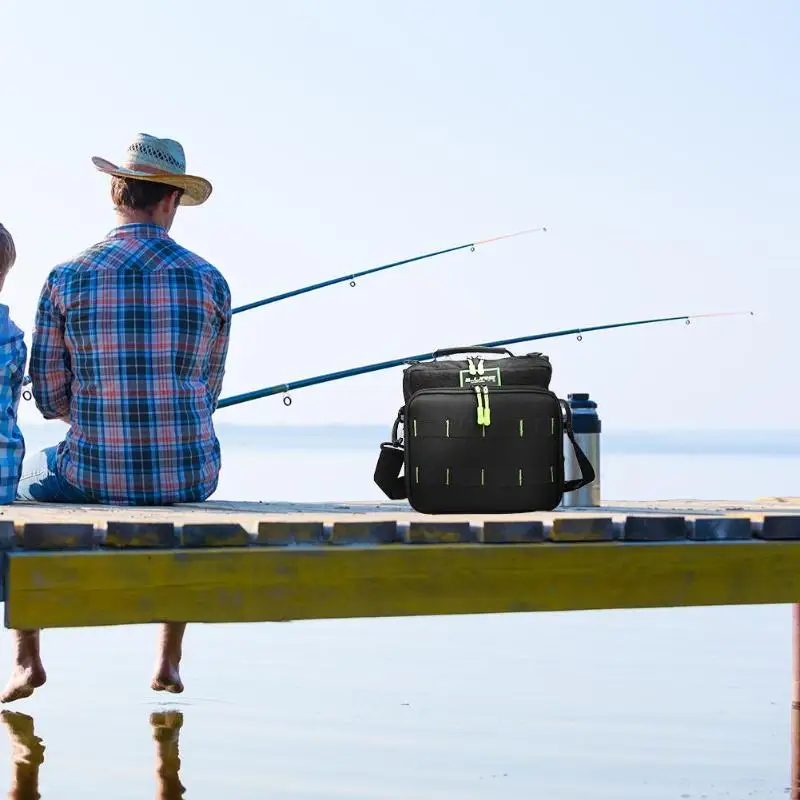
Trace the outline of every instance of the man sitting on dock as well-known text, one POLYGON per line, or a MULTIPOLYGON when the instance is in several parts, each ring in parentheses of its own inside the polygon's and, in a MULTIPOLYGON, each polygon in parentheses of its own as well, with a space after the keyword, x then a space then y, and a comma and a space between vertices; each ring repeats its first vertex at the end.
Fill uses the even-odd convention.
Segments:
MULTIPOLYGON (((201 205, 211 193, 211 184, 202 178, 186 174, 184 151, 178 142, 141 134, 129 145, 122 167, 95 156, 95 167, 112 176, 111 189, 118 224, 103 240, 50 271, 40 296, 31 348, 30 373, 35 404, 46 419, 61 419, 70 426, 63 441, 24 460, 17 499, 41 502, 128 505, 164 505, 205 500, 216 490, 222 455, 211 418, 219 398, 228 348, 231 308, 229 286, 214 266, 178 244, 168 234, 179 205, 201 205)), ((17 656, 14 671, 0 701, 7 702, 28 696, 47 679, 39 655, 39 631, 16 631, 17 656)), ((168 623, 163 626, 158 664, 151 688, 158 691, 182 692, 179 666, 185 623, 168 623)))

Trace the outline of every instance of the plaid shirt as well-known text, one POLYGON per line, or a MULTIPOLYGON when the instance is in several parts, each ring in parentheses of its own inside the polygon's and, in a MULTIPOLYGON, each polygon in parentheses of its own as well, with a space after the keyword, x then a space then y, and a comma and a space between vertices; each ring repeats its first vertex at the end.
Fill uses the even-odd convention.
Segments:
POLYGON ((16 421, 27 357, 27 352, 23 332, 9 319, 9 308, 5 305, 0 305, 0 359, 2 359, 2 380, 0 380, 0 406, 3 412, 0 416, 0 504, 8 504, 14 501, 19 483, 25 450, 24 438, 16 421))
POLYGON ((131 224, 114 228, 104 240, 51 271, 40 295, 31 350, 30 372, 35 403, 46 419, 63 418, 71 427, 58 452, 57 469, 63 478, 100 503, 157 505, 205 500, 216 489, 222 456, 211 419, 221 390, 228 345, 231 315, 230 291, 224 278, 212 265, 177 244, 159 225, 131 224))

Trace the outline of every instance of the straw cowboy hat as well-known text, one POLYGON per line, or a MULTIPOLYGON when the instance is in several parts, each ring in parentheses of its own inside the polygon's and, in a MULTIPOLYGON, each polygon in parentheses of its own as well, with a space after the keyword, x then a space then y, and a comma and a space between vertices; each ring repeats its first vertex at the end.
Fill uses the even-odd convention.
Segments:
POLYGON ((209 181, 201 177, 186 174, 186 162, 183 148, 179 142, 169 139, 162 139, 140 133, 128 146, 121 164, 117 165, 101 157, 93 156, 92 161, 98 170, 114 176, 134 178, 171 185, 184 190, 180 205, 199 205, 205 202, 211 193, 212 187, 209 181))

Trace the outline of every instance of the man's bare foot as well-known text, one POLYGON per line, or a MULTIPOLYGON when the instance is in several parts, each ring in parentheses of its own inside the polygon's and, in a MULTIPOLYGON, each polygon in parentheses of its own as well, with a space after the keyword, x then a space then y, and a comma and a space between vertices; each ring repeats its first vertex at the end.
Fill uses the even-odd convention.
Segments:
POLYGON ((150 687, 155 691, 165 691, 177 694, 183 692, 184 688, 179 672, 179 667, 182 655, 182 643, 187 623, 173 622, 161 624, 161 634, 159 646, 159 653, 157 659, 158 668, 150 687))
POLYGON ((177 665, 165 663, 160 666, 151 684, 151 688, 155 691, 166 691, 172 693, 182 693, 184 689, 179 673, 177 665))
POLYGON ((4 690, 0 696, 0 703, 10 703, 31 696, 36 688, 41 687, 46 681, 46 673, 41 663, 15 665, 10 678, 4 690))

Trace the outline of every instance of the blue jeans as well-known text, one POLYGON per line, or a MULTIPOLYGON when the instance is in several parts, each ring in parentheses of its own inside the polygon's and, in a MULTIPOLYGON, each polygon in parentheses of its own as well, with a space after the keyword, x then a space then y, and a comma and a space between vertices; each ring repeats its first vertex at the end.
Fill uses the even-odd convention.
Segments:
POLYGON ((16 499, 26 501, 35 501, 49 503, 64 503, 91 504, 95 502, 87 496, 78 488, 67 482, 57 471, 56 460, 58 445, 30 454, 24 459, 16 499))

